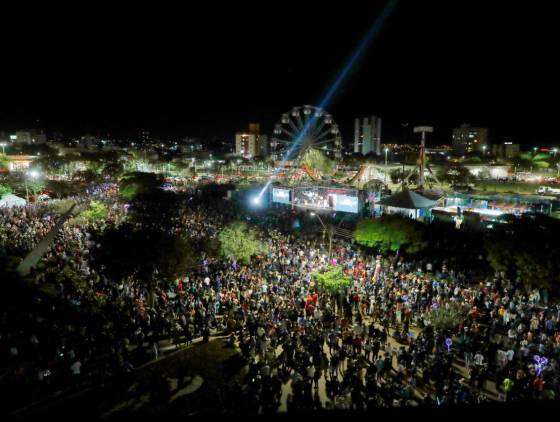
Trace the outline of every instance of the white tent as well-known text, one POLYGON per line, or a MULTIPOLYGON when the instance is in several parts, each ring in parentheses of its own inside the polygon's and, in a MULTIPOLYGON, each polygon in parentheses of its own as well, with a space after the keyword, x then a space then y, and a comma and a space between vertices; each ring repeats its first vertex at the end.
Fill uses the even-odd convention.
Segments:
POLYGON ((15 195, 11 194, 4 194, 0 199, 0 208, 9 208, 21 206, 25 206, 26 204, 26 200, 15 195))

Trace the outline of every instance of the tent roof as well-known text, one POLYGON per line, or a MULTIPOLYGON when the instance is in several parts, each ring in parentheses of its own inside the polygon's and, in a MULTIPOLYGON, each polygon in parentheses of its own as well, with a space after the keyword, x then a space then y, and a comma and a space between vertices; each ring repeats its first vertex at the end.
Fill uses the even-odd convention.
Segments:
POLYGON ((10 193, 3 195, 0 199, 0 207, 24 206, 26 204, 26 200, 15 195, 10 193))
POLYGON ((389 206, 393 207, 409 209, 415 209, 430 208, 435 206, 438 202, 427 198, 413 191, 405 190, 389 197, 385 198, 378 202, 381 205, 389 206))

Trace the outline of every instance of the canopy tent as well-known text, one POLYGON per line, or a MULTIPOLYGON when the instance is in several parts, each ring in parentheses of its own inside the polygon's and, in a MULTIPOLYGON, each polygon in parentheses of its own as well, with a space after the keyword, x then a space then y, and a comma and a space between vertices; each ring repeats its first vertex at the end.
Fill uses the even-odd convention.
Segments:
POLYGON ((389 197, 387 197, 378 202, 379 205, 389 206, 391 207, 407 209, 422 209, 431 208, 437 205, 437 201, 432 200, 425 197, 413 191, 405 190, 389 197))
POLYGON ((9 208, 21 206, 25 206, 27 202, 26 201, 26 200, 15 195, 11 194, 4 194, 0 199, 0 208, 9 208))

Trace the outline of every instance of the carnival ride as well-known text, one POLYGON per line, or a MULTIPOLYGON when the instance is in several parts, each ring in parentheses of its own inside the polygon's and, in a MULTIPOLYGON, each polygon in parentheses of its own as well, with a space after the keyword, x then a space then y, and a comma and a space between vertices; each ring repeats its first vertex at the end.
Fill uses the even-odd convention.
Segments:
POLYGON ((338 126, 335 122, 331 114, 321 108, 310 105, 293 107, 289 112, 282 114, 281 119, 275 126, 271 140, 271 155, 276 160, 280 160, 289 155, 293 157, 300 158, 310 149, 316 149, 321 151, 326 154, 329 158, 339 160, 342 156, 342 138, 338 126))

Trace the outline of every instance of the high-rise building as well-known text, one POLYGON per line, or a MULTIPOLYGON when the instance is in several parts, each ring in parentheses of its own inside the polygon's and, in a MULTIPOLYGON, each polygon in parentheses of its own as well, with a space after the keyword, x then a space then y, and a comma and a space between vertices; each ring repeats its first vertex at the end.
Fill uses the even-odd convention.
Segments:
POLYGON ((15 135, 14 141, 19 144, 38 144, 45 143, 47 139, 45 134, 36 130, 30 129, 32 130, 21 130, 16 132, 15 135))
POLYGON ((496 144, 492 145, 492 154, 497 157, 511 159, 518 155, 520 151, 520 144, 515 144, 511 142, 505 142, 502 144, 496 144))
POLYGON ((364 155, 372 152, 378 155, 381 153, 381 127, 382 121, 380 117, 374 116, 361 118, 355 118, 354 147, 354 152, 364 155))
POLYGON ((454 152, 462 154, 473 152, 484 152, 484 147, 488 147, 488 128, 472 127, 467 124, 463 124, 458 128, 453 129, 452 142, 454 152))
POLYGON ((236 133, 236 154, 248 158, 252 158, 256 156, 261 156, 266 157, 268 154, 268 136, 260 134, 260 125, 257 123, 250 123, 248 132, 236 133))

